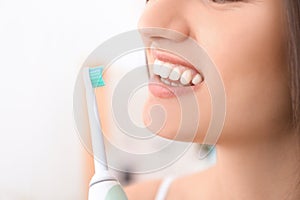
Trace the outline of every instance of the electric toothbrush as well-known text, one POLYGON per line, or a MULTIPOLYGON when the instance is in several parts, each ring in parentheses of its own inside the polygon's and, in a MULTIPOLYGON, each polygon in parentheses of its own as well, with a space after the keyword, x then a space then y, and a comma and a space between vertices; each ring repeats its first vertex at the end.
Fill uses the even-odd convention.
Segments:
POLYGON ((96 67, 92 68, 84 67, 83 70, 83 76, 86 92, 86 97, 88 113, 90 128, 92 144, 93 151, 94 157, 94 163, 95 173, 90 182, 89 189, 88 199, 91 200, 128 200, 128 199, 119 182, 114 176, 110 175, 108 171, 107 162, 101 125, 98 113, 98 108, 95 93, 95 88, 104 86, 105 84, 102 77, 103 67, 96 67))

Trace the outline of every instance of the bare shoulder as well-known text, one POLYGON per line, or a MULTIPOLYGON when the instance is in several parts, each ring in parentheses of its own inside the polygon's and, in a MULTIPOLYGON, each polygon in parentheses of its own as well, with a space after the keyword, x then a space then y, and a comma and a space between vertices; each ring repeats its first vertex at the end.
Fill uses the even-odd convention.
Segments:
POLYGON ((147 200, 151 200, 155 199, 156 194, 162 180, 161 180, 157 179, 159 180, 152 180, 138 183, 127 186, 124 189, 126 194, 128 198, 128 200, 142 200, 140 199, 147 200))

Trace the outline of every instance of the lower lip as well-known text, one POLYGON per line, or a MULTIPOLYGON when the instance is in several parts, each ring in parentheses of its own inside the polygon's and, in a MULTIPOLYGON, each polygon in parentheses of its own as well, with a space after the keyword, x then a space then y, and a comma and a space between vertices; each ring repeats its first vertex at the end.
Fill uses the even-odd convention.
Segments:
POLYGON ((170 86, 162 83, 157 75, 156 75, 150 79, 148 86, 149 90, 155 97, 162 98, 172 98, 186 94, 194 92, 199 86, 201 84, 194 86, 176 87, 170 86))

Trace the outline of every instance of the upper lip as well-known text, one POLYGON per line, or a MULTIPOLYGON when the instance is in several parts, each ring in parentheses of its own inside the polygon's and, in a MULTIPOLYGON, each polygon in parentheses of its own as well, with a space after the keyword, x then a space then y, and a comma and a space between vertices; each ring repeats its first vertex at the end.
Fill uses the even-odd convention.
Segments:
POLYGON ((156 59, 160 60, 164 62, 168 62, 174 64, 181 65, 192 69, 196 71, 198 71, 193 65, 177 56, 173 54, 169 53, 165 51, 159 50, 156 48, 152 48, 151 51, 151 53, 154 59, 156 59))

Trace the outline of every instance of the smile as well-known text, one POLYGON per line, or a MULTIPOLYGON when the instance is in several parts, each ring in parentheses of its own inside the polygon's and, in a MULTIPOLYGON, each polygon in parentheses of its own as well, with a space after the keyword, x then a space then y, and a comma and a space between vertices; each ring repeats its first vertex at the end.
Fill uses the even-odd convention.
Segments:
POLYGON ((202 82, 203 80, 202 76, 194 70, 184 66, 180 65, 178 65, 156 59, 153 65, 153 74, 154 74, 160 77, 161 82, 162 82, 167 85, 176 87, 180 87, 196 85, 202 82))
POLYGON ((162 51, 152 50, 152 54, 154 59, 155 59, 152 67, 153 76, 150 82, 149 87, 150 92, 155 96, 162 98, 170 98, 179 95, 194 91, 204 80, 203 76, 196 69, 196 68, 189 63, 174 55, 162 51))

